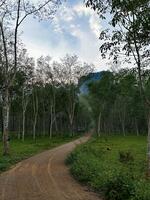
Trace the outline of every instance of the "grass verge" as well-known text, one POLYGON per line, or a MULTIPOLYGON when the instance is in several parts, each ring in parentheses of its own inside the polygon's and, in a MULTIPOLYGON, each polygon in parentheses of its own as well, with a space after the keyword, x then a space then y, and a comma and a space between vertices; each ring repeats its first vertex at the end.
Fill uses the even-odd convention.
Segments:
POLYGON ((30 138, 27 139, 23 142, 19 140, 13 138, 10 144, 11 146, 11 151, 9 156, 3 156, 2 153, 2 143, 0 143, 0 173, 7 170, 13 165, 24 159, 28 158, 32 156, 45 150, 47 150, 55 147, 68 142, 76 138, 66 137, 54 137, 51 139, 48 138, 50 137, 47 137, 43 138, 37 138, 36 141, 34 141, 30 138))
POLYGON ((71 171, 75 178, 81 182, 91 187, 105 197, 106 200, 150 200, 150 181, 145 178, 146 164, 146 137, 142 136, 137 137, 135 136, 119 137, 121 136, 110 136, 112 137, 93 138, 87 143, 82 145, 78 147, 71 153, 67 159, 67 163, 70 164, 71 171))

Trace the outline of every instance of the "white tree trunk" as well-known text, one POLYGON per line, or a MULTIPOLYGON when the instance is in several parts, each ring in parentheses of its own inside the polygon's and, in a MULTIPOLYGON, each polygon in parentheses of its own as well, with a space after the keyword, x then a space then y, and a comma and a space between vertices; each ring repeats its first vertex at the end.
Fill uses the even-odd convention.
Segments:
POLYGON ((20 118, 21 118, 19 114, 19 118, 18 123, 19 125, 18 132, 17 136, 18 135, 17 137, 19 141, 20 140, 21 134, 20 135, 21 131, 21 122, 20 118))
POLYGON ((6 89, 4 98, 3 109, 3 153, 4 155, 8 155, 9 153, 9 135, 8 131, 9 121, 9 94, 8 89, 6 89))
POLYGON ((68 112, 69 118, 70 127, 71 135, 72 137, 74 134, 73 128, 74 118, 75 110, 76 104, 77 103, 73 102, 70 104, 70 108, 68 112))
POLYGON ((38 113, 38 97, 36 92, 36 90, 34 95, 33 93, 33 109, 34 115, 33 128, 33 140, 37 139, 36 138, 36 128, 38 113))
POLYGON ((53 106, 51 104, 51 112, 50 110, 51 114, 50 126, 50 130, 49 137, 52 138, 52 134, 53 122, 53 106))
POLYGON ((28 103, 28 96, 25 95, 25 90, 23 87, 22 94, 22 141, 24 141, 25 133, 25 127, 26 115, 26 111, 28 103))
POLYGON ((1 132, 3 136, 3 107, 1 107, 0 119, 1 121, 0 120, 1 126, 1 132))
POLYGON ((101 134, 100 132, 102 131, 100 130, 101 128, 101 113, 100 111, 98 118, 98 129, 97 130, 99 138, 101 134))
POLYGON ((58 132, 58 128, 56 114, 56 97, 55 92, 54 90, 53 101, 53 114, 54 112, 53 116, 54 114, 54 119, 56 132, 58 132))
POLYGON ((148 122, 148 146, 147 155, 148 165, 148 169, 147 174, 149 178, 150 176, 150 113, 149 111, 148 122))
POLYGON ((45 114, 44 112, 43 121, 43 136, 47 135, 46 134, 46 129, 45 122, 46 116, 45 118, 45 114))
POLYGON ((24 141, 25 133, 25 110, 23 110, 22 123, 22 141, 24 141))
POLYGON ((37 118, 37 113, 34 118, 33 129, 33 140, 37 139, 36 138, 36 130, 37 118))
POLYGON ((71 136, 73 136, 74 135, 73 130, 73 120, 74 118, 70 112, 69 117, 70 128, 71 136))
POLYGON ((122 122, 122 127, 123 135, 126 136, 125 129, 125 123, 123 119, 122 122))
POLYGON ((138 137, 139 135, 139 130, 138 126, 137 119, 135 119, 135 123, 136 133, 138 137))

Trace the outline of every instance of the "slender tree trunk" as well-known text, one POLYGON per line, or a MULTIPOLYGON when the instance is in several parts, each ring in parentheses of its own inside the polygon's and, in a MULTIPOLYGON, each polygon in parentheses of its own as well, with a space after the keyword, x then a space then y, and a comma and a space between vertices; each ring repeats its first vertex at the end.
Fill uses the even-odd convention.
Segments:
POLYGON ((136 133, 138 137, 139 135, 139 130, 138 126, 137 119, 135 119, 135 123, 136 133))
POLYGON ((10 119, 11 119, 9 123, 10 123, 11 131, 14 131, 14 117, 13 106, 12 106, 10 119))
POLYGON ((1 106, 0 111, 0 118, 1 128, 1 132, 3 136, 3 108, 1 106))
POLYGON ((149 178, 150 176, 150 113, 149 111, 148 122, 148 148, 147 152, 148 156, 147 154, 148 164, 148 169, 147 174, 149 178))
POLYGON ((43 131, 43 136, 45 136, 45 128, 46 130, 45 125, 45 121, 46 117, 44 116, 46 116, 45 112, 46 114, 45 109, 44 101, 42 102, 43 112, 43 116, 42 121, 43 125, 43 129, 42 133, 43 131))
POLYGON ((43 125, 43 129, 42 133, 43 131, 43 136, 47 135, 46 134, 46 127, 45 123, 46 117, 46 113, 45 109, 44 100, 42 104, 43 108, 43 117, 42 121, 43 125))
POLYGON ((54 119, 56 132, 58 132, 58 126, 57 121, 56 112, 54 108, 54 119))
POLYGON ((36 138, 36 131, 37 117, 37 113, 36 113, 34 118, 33 129, 33 140, 37 139, 36 138))
POLYGON ((54 103, 53 108, 53 114, 54 112, 53 116, 54 114, 54 119, 56 132, 58 132, 58 128, 56 114, 56 97, 55 92, 54 90, 53 101, 54 101, 53 105, 54 103))
POLYGON ((74 123, 74 119, 75 109, 76 103, 74 102, 72 102, 71 106, 70 104, 70 109, 68 113, 69 115, 69 120, 70 126, 71 136, 75 135, 74 134, 73 127, 74 123))
POLYGON ((98 129, 97 130, 99 138, 101 135, 101 113, 100 111, 98 118, 98 129))
POLYGON ((25 110, 23 110, 22 121, 22 141, 24 141, 25 133, 25 110))
POLYGON ((37 122, 38 112, 38 108, 39 104, 38 106, 38 100, 37 91, 33 91, 33 111, 34 115, 33 126, 33 140, 37 139, 36 138, 36 128, 37 122))
POLYGON ((28 103, 28 96, 25 95, 25 88, 23 88, 22 91, 22 141, 24 141, 25 133, 25 129, 26 115, 26 111, 28 103))
POLYGON ((8 89, 6 89, 4 98, 3 109, 3 155, 8 155, 9 153, 9 135, 8 131, 9 121, 9 111, 10 107, 9 102, 9 93, 8 89))
POLYGON ((46 134, 46 130, 45 123, 46 117, 44 116, 46 116, 44 111, 43 120, 43 136, 47 135, 46 134))
POLYGON ((50 111, 51 109, 50 114, 51 112, 50 121, 50 130, 49 134, 50 140, 52 138, 52 134, 53 124, 53 105, 51 105, 51 107, 50 111))
POLYGON ((71 135, 72 137, 74 135, 73 130, 73 126, 74 114, 72 115, 70 112, 69 114, 69 123, 71 135))
POLYGON ((122 127, 123 135, 126 136, 125 129, 125 124, 123 119, 122 123, 122 127))
POLYGON ((72 120, 70 124, 71 130, 71 136, 74 136, 73 123, 73 122, 72 120))
POLYGON ((21 133, 20 135, 21 131, 21 122, 20 118, 21 118, 19 114, 19 120, 17 120, 19 125, 18 132, 18 136, 17 137, 19 141, 20 139, 21 133))

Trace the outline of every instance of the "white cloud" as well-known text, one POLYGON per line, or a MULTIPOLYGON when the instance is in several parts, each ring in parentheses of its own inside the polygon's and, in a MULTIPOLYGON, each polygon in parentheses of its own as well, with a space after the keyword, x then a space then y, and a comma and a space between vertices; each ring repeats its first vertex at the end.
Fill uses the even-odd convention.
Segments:
POLYGON ((61 26, 59 22, 59 18, 57 17, 56 16, 53 20, 53 22, 52 22, 54 26, 54 31, 58 33, 63 33, 62 27, 61 26))
POLYGON ((53 24, 55 28, 55 31, 60 33, 61 32, 62 32, 63 25, 63 21, 65 23, 72 23, 75 19, 78 16, 83 17, 81 16, 86 16, 89 24, 89 26, 92 32, 96 37, 97 38, 99 38, 100 28, 101 30, 100 21, 98 15, 91 9, 87 7, 83 4, 79 3, 73 7, 69 7, 67 4, 63 4, 58 11, 55 17, 54 16, 53 24))
POLYGON ((95 64, 98 70, 102 70, 106 69, 106 61, 101 59, 99 49, 100 43, 98 39, 101 26, 97 15, 90 9, 81 4, 76 5, 69 8, 67 2, 59 9, 56 15, 51 23, 45 22, 44 26, 42 22, 38 23, 36 20, 30 19, 26 22, 22 28, 24 32, 23 37, 22 35, 23 40, 27 47, 29 51, 30 55, 36 58, 40 57, 42 55, 48 55, 48 54, 57 60, 61 57, 65 56, 66 53, 78 55, 79 59, 86 62, 95 64), (77 40, 77 47, 74 41, 69 41, 69 35, 77 40), (86 26, 86 30, 82 22, 84 15, 87 21, 86 26))
POLYGON ((91 30, 94 34, 97 37, 95 38, 99 38, 99 36, 101 28, 100 24, 100 20, 97 14, 91 9, 87 7, 83 4, 78 4, 72 9, 75 11, 77 15, 82 16, 84 15, 85 16, 89 17, 89 25, 91 29, 91 30))
POLYGON ((78 15, 83 16, 83 15, 88 16, 93 14, 93 12, 88 6, 87 8, 84 4, 78 3, 80 4, 75 5, 73 9, 78 15))
POLYGON ((52 22, 53 25, 56 32, 63 32, 63 27, 64 23, 70 23, 74 20, 75 16, 75 14, 73 10, 64 3, 58 10, 52 22))
POLYGON ((92 15, 89 20, 90 27, 93 32, 98 39, 100 34, 100 29, 101 29, 98 16, 94 15, 92 15))

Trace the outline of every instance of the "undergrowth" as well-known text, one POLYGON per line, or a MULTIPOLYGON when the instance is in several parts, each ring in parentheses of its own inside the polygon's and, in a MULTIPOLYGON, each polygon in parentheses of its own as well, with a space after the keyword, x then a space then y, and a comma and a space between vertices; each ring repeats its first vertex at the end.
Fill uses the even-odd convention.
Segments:
POLYGON ((75 178, 81 182, 91 187, 105 197, 106 200, 150 200, 150 181, 146 180, 145 176, 146 166, 146 137, 142 136, 138 137, 134 136, 122 137, 116 136, 111 137, 92 138, 89 142, 78 147, 71 153, 67 159, 67 163, 71 166, 71 171, 75 178))

